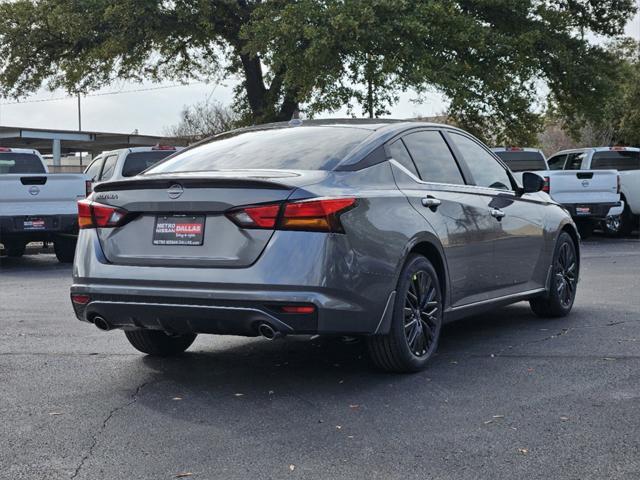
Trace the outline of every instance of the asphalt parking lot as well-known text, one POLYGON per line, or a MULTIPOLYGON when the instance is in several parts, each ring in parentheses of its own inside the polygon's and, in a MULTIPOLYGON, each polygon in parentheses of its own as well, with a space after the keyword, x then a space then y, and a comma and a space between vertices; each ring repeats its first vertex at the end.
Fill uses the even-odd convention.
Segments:
POLYGON ((162 360, 147 358, 133 350, 120 331, 104 333, 74 319, 68 297, 71 267, 58 264, 50 253, 5 260, 0 268, 0 389, 0 479, 169 479, 178 477, 200 479, 518 479, 640 479, 640 239, 613 240, 596 237, 583 244, 582 276, 574 312, 567 320, 537 320, 524 303, 445 327, 439 353, 425 372, 413 375, 380 374, 370 369, 361 344, 331 339, 292 338, 273 342, 260 339, 201 337, 183 357, 162 360))

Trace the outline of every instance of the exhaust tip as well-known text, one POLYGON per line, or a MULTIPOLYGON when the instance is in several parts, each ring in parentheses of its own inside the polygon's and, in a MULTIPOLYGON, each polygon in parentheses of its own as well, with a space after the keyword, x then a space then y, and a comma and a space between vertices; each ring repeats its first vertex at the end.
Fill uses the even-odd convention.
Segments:
POLYGON ((266 323, 261 323, 258 327, 258 331, 261 336, 268 340, 273 340, 283 335, 272 327, 272 326, 266 323))
POLYGON ((104 331, 108 331, 112 329, 111 325, 102 317, 100 316, 95 316, 93 320, 94 325, 100 330, 104 331))

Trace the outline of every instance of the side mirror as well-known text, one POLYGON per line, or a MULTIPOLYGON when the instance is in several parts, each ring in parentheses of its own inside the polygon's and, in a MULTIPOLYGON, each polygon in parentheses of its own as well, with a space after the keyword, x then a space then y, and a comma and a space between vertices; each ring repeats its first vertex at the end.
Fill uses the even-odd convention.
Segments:
POLYGON ((545 183, 544 178, 537 174, 532 172, 524 172, 522 177, 523 193, 534 193, 543 190, 545 183))

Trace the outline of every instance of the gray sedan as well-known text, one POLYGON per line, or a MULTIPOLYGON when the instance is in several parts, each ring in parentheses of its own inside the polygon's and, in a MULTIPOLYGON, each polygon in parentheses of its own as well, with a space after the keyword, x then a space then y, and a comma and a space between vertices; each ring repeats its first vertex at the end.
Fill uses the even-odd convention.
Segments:
POLYGON ((258 126, 218 135, 177 153, 132 179, 99 184, 89 198, 79 202, 79 237, 70 296, 78 318, 103 330, 122 329, 134 348, 151 355, 171 355, 185 351, 199 333, 276 337, 292 334, 365 335, 373 363, 383 370, 401 372, 422 370, 436 350, 443 322, 527 299, 536 315, 552 317, 567 316, 574 302, 579 272, 579 237, 569 214, 542 191, 543 180, 534 173, 524 173, 521 186, 493 152, 468 133, 445 125, 410 122, 309 121, 258 126))

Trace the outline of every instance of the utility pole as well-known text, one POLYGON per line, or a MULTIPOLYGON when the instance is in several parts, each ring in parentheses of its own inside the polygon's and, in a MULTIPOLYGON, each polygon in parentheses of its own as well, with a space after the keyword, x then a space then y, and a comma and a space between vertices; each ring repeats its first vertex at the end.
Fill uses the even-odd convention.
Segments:
POLYGON ((78 116, 78 130, 81 131, 82 131, 81 115, 81 95, 79 91, 77 95, 78 116))

